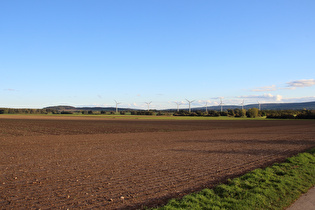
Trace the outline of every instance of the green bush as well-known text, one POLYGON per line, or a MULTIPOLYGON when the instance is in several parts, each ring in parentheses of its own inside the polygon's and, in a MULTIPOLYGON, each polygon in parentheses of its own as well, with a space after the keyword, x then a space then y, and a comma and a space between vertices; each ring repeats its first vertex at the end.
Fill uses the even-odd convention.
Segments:
POLYGON ((258 117, 259 110, 256 108, 252 108, 248 110, 247 111, 246 113, 247 117, 251 118, 255 118, 258 117))

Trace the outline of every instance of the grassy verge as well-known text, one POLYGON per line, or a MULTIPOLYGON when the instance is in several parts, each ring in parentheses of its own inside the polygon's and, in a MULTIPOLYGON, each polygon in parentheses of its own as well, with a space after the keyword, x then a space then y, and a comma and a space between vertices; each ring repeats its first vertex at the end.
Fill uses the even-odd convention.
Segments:
POLYGON ((186 196, 180 200, 170 200, 168 204, 157 209, 282 209, 288 206, 298 198, 303 193, 307 192, 308 189, 315 185, 315 149, 308 152, 289 158, 283 163, 273 165, 264 169, 257 169, 242 176, 228 181, 228 183, 219 185, 213 189, 205 189, 197 193, 194 193, 186 196))

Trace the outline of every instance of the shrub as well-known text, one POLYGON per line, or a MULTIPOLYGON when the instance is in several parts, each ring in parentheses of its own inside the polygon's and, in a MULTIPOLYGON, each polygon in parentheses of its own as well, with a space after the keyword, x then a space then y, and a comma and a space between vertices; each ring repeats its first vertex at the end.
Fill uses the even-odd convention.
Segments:
POLYGON ((61 111, 61 114, 73 114, 73 112, 69 111, 61 111))
POLYGON ((253 108, 249 109, 246 113, 247 117, 254 118, 258 117, 259 110, 256 108, 253 108))

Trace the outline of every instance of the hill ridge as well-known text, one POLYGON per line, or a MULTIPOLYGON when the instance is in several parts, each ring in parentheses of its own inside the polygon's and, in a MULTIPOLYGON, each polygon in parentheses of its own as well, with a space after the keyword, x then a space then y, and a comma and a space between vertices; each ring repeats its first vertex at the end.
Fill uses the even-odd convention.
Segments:
MULTIPOLYGON (((291 103, 261 103, 261 110, 301 110, 305 109, 310 110, 315 110, 315 101, 311 102, 307 102, 291 103)), ((51 106, 43 108, 45 109, 54 109, 60 111, 114 111, 117 109, 114 107, 79 107, 60 105, 58 106, 51 106)), ((224 110, 231 109, 242 108, 242 106, 238 105, 223 105, 222 108, 224 110)), ((257 108, 260 106, 257 104, 247 104, 249 105, 244 105, 244 109, 257 108)), ((217 105, 218 106, 209 106, 206 108, 209 110, 217 110, 217 111, 221 110, 221 106, 217 105)), ((145 109, 138 109, 119 107, 119 111, 120 111, 143 110, 145 109)), ((204 111, 207 109, 203 107, 193 107, 192 110, 195 111, 199 110, 204 111)), ((176 111, 177 109, 173 108, 175 109, 158 109, 161 111, 176 111)), ((182 108, 179 110, 185 110, 188 108, 182 108)))

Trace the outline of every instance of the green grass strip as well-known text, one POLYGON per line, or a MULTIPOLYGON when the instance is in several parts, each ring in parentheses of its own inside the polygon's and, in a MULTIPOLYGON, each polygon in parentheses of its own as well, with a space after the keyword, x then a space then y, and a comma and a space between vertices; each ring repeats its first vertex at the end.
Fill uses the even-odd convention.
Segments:
POLYGON ((157 209, 169 210, 170 209, 254 209, 283 209, 291 204, 304 193, 308 191, 311 187, 315 185, 315 148, 309 151, 287 159, 284 163, 278 163, 264 169, 257 169, 233 180, 228 180, 228 184, 222 184, 217 186, 213 189, 205 189, 199 192, 188 195, 179 200, 175 199, 170 200, 168 204, 157 209))

